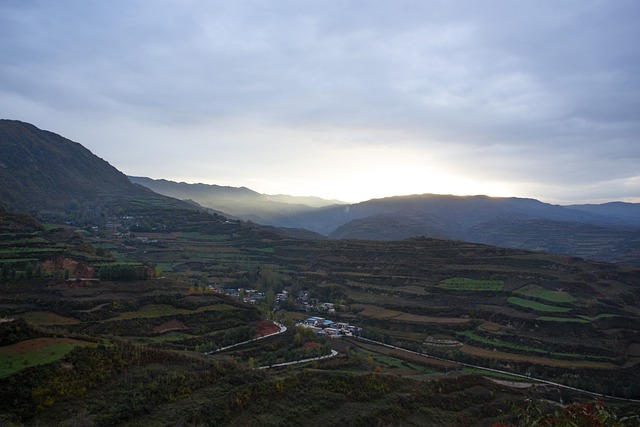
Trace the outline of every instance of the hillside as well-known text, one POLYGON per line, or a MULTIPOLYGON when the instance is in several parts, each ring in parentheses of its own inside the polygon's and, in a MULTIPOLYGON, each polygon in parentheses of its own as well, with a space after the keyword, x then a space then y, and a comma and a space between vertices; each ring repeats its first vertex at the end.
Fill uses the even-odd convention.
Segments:
MULTIPOLYGON (((593 262, 571 257, 423 237, 392 241, 321 239, 304 230, 283 231, 214 215, 195 205, 159 195, 121 180, 121 174, 66 139, 15 122, 32 134, 20 159, 34 165, 19 197, 49 221, 45 224, 26 214, 0 211, 0 423, 10 425, 447 425, 458 426, 518 423, 534 401, 535 416, 555 417, 564 402, 581 402, 597 393, 608 395, 606 403, 587 403, 603 413, 636 414, 640 398, 639 271, 637 267, 593 262), (310 315, 349 325, 349 334, 300 326, 310 315), (67 158, 76 151, 103 173, 111 188, 91 180, 91 173, 67 158), (67 206, 43 194, 41 187, 57 191, 67 206), (59 163, 59 173, 53 173, 46 159, 59 163), (55 140, 60 149, 55 151, 47 137, 55 140)), ((555 234, 576 223, 575 235, 597 228, 578 221, 594 215, 576 210, 568 213, 576 221, 567 223, 565 209, 529 200, 425 196, 373 201, 351 206, 317 208, 307 212, 327 221, 381 221, 371 229, 392 233, 429 222, 434 234, 449 227, 461 235, 497 227, 492 237, 511 234, 519 239, 536 239, 535 223, 558 224, 555 234), (497 209, 504 218, 517 218, 521 223, 494 220, 497 209), (472 211, 459 208, 471 202, 472 211)), ((23 146, 13 140, 5 145, 16 151, 23 146)))
POLYGON ((131 181, 148 187, 156 192, 181 199, 189 199, 239 218, 277 227, 303 228, 336 239, 396 240, 417 236, 423 236, 490 244, 503 247, 537 250, 604 261, 640 265, 640 204, 618 203, 565 206, 547 204, 534 199, 439 195, 431 194, 392 197, 353 204, 327 204, 331 201, 264 195, 249 189, 200 184, 190 184, 130 176, 131 181))
POLYGON ((48 214, 59 216, 70 212, 75 219, 85 217, 100 218, 102 210, 108 207, 112 210, 125 207, 129 201, 134 200, 163 204, 174 208, 193 209, 193 207, 185 203, 156 194, 143 187, 132 184, 125 175, 105 161, 99 158, 81 145, 54 133, 39 129, 31 124, 10 120, 0 120, 0 201, 4 208, 11 211, 31 213, 40 216, 48 214))
POLYGON ((343 239, 351 238, 381 240, 394 240, 416 236, 434 237, 490 244, 503 247, 538 250, 611 262, 640 264, 640 228, 632 212, 639 206, 627 203, 623 212, 597 208, 581 209, 547 204, 533 199, 507 198, 495 198, 483 196, 472 196, 418 195, 373 200, 345 207, 328 207, 297 217, 305 226, 334 238, 343 239))
POLYGON ((283 195, 268 195, 259 193, 244 187, 235 187, 212 185, 199 183, 197 184, 179 183, 162 179, 157 180, 149 178, 129 176, 131 182, 147 187, 157 193, 182 200, 192 200, 205 207, 217 210, 230 216, 263 224, 269 225, 300 228, 302 224, 295 220, 296 215, 318 208, 342 202, 326 200, 316 197, 298 197, 283 195), (286 217, 290 220, 283 222, 278 222, 275 218, 286 217))
MULTIPOLYGON (((135 235, 73 237, 71 248, 92 248, 116 262, 97 257, 86 259, 100 280, 66 280, 53 272, 29 279, 25 271, 0 277, 0 412, 2 421, 19 425, 283 425, 370 424, 466 426, 518 421, 532 401, 536 416, 560 410, 557 402, 582 401, 593 397, 550 384, 531 385, 537 378, 612 396, 639 399, 640 355, 638 336, 640 273, 637 268, 584 261, 580 259, 445 240, 419 238, 400 241, 291 240, 236 221, 206 221, 206 214, 193 214, 160 231, 134 225, 135 235), (310 316, 324 317, 361 328, 356 337, 327 338, 293 324, 310 316), (264 317, 271 316, 289 327, 285 332, 256 341, 246 341, 275 329, 264 317), (154 267, 147 277, 113 276, 117 267, 125 273, 135 265, 154 267), (267 366, 327 354, 331 349, 338 353, 325 360, 271 368, 267 366), (287 300, 273 298, 286 290, 287 300), (258 291, 262 299, 248 299, 258 291)), ((43 226, 23 215, 7 214, 3 220, 4 257, 20 271, 27 251, 34 269, 48 261, 37 255, 67 241, 52 237, 43 226)), ((638 403, 606 399, 621 414, 637 413, 638 403)))

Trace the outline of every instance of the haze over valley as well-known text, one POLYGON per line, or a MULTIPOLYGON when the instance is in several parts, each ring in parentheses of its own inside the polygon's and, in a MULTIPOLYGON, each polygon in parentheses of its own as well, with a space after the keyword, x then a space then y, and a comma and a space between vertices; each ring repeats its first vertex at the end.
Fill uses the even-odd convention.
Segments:
POLYGON ((485 426, 490 427, 640 426, 640 48, 640 4, 636 1, 416 1, 381 2, 233 1, 108 1, 0 1, 0 426, 485 426))

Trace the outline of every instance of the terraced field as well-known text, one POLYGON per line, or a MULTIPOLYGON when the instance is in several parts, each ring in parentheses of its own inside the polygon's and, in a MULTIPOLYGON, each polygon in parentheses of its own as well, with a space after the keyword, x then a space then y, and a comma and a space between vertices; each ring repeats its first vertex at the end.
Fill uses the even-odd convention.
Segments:
MULTIPOLYGON (((363 372, 433 381, 447 375, 465 375, 459 362, 551 380, 596 392, 632 398, 640 398, 640 340, 640 269, 600 264, 573 258, 495 248, 482 245, 419 238, 396 242, 297 240, 237 223, 219 223, 181 232, 139 232, 125 239, 87 239, 95 248, 80 256, 81 243, 66 251, 56 270, 27 281, 27 263, 34 269, 48 260, 9 263, 23 277, 4 280, 0 294, 0 325, 4 354, 0 363, 3 375, 31 384, 40 384, 33 372, 67 378, 66 366, 82 366, 77 358, 92 360, 96 375, 86 390, 113 390, 134 387, 135 379, 162 378, 163 387, 135 392, 158 400, 153 407, 167 410, 169 403, 206 394, 216 398, 234 389, 234 398, 246 405, 242 384, 253 384, 253 396, 272 400, 271 383, 293 380, 299 367, 275 374, 254 374, 252 369, 328 353, 332 347, 341 352, 337 358, 306 366, 358 383, 363 372), (315 334, 293 328, 293 321, 316 315, 359 326, 364 337, 449 360, 430 359, 397 350, 345 340, 321 340, 315 334), (144 280, 66 280, 60 269, 74 264, 80 257, 86 266, 143 267, 151 274, 144 280), (274 294, 287 289, 291 298, 287 305, 264 301, 251 305, 214 292, 212 288, 255 289, 274 294), (290 325, 289 333, 215 353, 218 349, 249 340, 264 330, 267 316, 290 325), (304 307, 295 298, 304 293, 312 303, 333 302, 335 313, 304 307), (18 353, 18 343, 42 348, 44 352, 18 353), (232 373, 228 382, 219 383, 215 373, 232 373), (100 375, 118 380, 105 383, 100 375), (40 340, 64 340, 43 344, 40 340)), ((147 421, 143 402, 119 402, 147 421)), ((328 380, 318 382, 315 397, 323 396, 328 380)), ((19 260, 19 252, 2 254, 6 259, 19 260)), ((63 417, 65 405, 54 403, 58 416, 63 417)), ((111 421, 120 419, 116 409, 107 411, 111 421)), ((211 400, 202 398, 201 412, 211 400)), ((225 402, 217 407, 232 412, 225 402)), ((95 414, 105 410, 90 405, 95 414)), ((482 382, 482 390, 494 389, 482 382)))

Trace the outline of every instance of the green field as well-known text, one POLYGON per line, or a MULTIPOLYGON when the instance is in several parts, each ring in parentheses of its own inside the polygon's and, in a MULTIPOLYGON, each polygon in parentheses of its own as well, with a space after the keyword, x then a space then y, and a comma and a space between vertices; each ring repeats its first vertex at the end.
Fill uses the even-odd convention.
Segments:
POLYGON ((584 315, 578 315, 579 318, 584 319, 590 321, 595 321, 600 319, 607 318, 618 317, 618 315, 609 313, 603 313, 592 317, 584 315))
POLYGON ((216 304, 200 307, 194 310, 176 308, 172 306, 163 304, 152 304, 150 305, 146 305, 134 312, 124 312, 117 317, 109 320, 123 320, 139 318, 150 318, 170 316, 182 314, 191 314, 209 311, 226 310, 233 310, 235 307, 225 304, 216 304))
POLYGON ((491 348, 492 347, 509 350, 515 350, 520 352, 542 354, 557 357, 577 359, 584 359, 584 358, 600 360, 608 360, 611 358, 600 356, 592 356, 583 354, 562 352, 551 351, 541 348, 499 340, 494 338, 488 338, 477 335, 472 331, 466 331, 457 333, 458 336, 464 337, 470 340, 483 345, 483 347, 491 348))
POLYGON ((392 368, 403 369, 409 369, 417 371, 424 374, 429 374, 439 372, 434 369, 419 364, 406 361, 391 356, 381 355, 376 355, 372 357, 374 361, 392 368))
POLYGON ((58 360, 62 358, 71 351, 78 346, 95 345, 92 343, 64 338, 37 338, 35 339, 27 340, 8 346, 0 347, 0 377, 8 376, 25 368, 48 363, 58 360))
POLYGON ((563 303, 571 303, 577 299, 567 292, 561 291, 555 291, 547 290, 537 285, 527 285, 515 291, 515 293, 539 299, 545 300, 550 302, 563 303))
POLYGON ((501 280, 482 280, 459 277, 454 277, 442 281, 438 286, 438 288, 450 290, 473 291, 501 291, 504 287, 504 282, 501 280))
POLYGON ((540 316, 536 318, 536 320, 547 321, 545 322, 576 323, 589 323, 589 320, 582 319, 578 318, 566 318, 562 317, 544 316, 540 316))
POLYGON ((521 307, 537 311, 548 312, 567 312, 572 309, 565 307, 561 307, 545 304, 540 303, 533 301, 528 300, 517 297, 510 297, 506 300, 511 304, 521 307))

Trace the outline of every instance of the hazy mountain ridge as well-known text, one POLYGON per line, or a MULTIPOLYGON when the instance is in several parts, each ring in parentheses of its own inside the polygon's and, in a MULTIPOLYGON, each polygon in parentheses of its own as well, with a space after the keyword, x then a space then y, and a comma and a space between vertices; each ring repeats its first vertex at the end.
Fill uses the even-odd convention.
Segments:
POLYGON ((0 161, 0 201, 7 210, 40 214, 50 210, 64 213, 74 211, 77 217, 105 218, 105 206, 115 204, 121 209, 144 200, 148 209, 155 206, 172 209, 199 209, 198 204, 232 216, 270 226, 294 229, 295 234, 313 237, 314 233, 305 233, 301 229, 339 239, 397 240, 415 236, 423 236, 467 241, 523 249, 540 250, 606 261, 640 264, 640 204, 614 202, 601 205, 583 205, 563 206, 547 204, 534 199, 424 194, 376 199, 349 205, 336 205, 324 199, 263 195, 247 188, 226 187, 204 184, 190 184, 136 177, 129 178, 79 144, 55 134, 18 121, 2 120, 0 124, 0 146, 2 150, 0 161))
POLYGON ((137 182, 163 194, 181 198, 190 198, 201 204, 244 219, 279 227, 303 228, 336 239, 395 240, 416 236, 424 236, 482 243, 511 248, 539 250, 612 262, 640 264, 640 204, 614 202, 601 205, 577 205, 567 206, 553 205, 531 198, 438 195, 434 194, 399 196, 371 200, 349 205, 332 205, 315 208, 305 205, 275 202, 265 195, 243 188, 235 188, 198 184, 173 183, 168 181, 131 178, 133 182, 137 182))
MULTIPOLYGON (((597 214, 572 208, 546 204, 536 200, 512 198, 492 198, 484 196, 461 197, 424 195, 367 202, 355 208, 351 207, 346 215, 358 216, 344 223, 329 234, 330 238, 351 238, 385 240, 400 239, 418 235, 467 241, 511 248, 538 250, 611 262, 640 264, 640 227, 636 226, 632 215, 607 216, 601 213, 606 212, 595 207, 597 214)), ((625 204, 622 212, 628 212, 638 207, 633 204, 625 204)))
MULTIPOLYGON (((174 228, 187 221, 201 221, 204 228, 208 222, 216 223, 227 220, 216 210, 206 209, 192 199, 182 200, 155 192, 142 185, 132 183, 127 176, 80 144, 56 134, 23 122, 12 120, 0 120, 0 208, 12 212, 27 213, 47 222, 102 226, 121 222, 122 217, 129 217, 128 221, 136 221, 138 228, 174 228)), ((302 238, 323 238, 307 230, 261 227, 252 227, 272 236, 292 235, 302 238)), ((225 190, 236 195, 240 192, 250 199, 257 193, 247 189, 229 189, 225 190)))
POLYGON ((609 202, 602 204, 593 204, 571 205, 566 207, 570 209, 585 212, 601 216, 605 222, 622 223, 640 227, 640 203, 613 202, 609 202))
POLYGON ((143 177, 129 176, 131 182, 144 186, 160 194, 183 200, 192 200, 205 207, 217 210, 231 216, 268 225, 301 228, 308 228, 295 220, 297 214, 314 210, 314 209, 343 202, 332 200, 327 200, 316 197, 302 197, 283 195, 272 195, 262 194, 245 187, 231 187, 199 183, 195 184, 143 177), (286 218, 286 221, 279 221, 279 218, 286 218))

